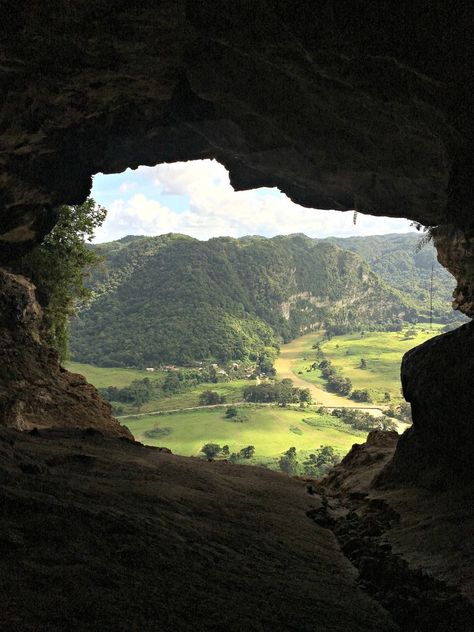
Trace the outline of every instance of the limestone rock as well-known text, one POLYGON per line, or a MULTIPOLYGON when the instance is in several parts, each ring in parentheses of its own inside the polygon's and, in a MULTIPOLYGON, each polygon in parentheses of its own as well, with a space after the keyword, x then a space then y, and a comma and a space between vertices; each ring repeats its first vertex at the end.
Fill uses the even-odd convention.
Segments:
POLYGON ((404 396, 412 405, 413 426, 402 435, 392 463, 381 478, 381 482, 390 480, 412 482, 420 479, 436 486, 449 485, 461 475, 470 477, 474 463, 474 321, 453 331, 433 338, 407 352, 403 359, 401 373, 404 396))
POLYGON ((438 254, 438 259, 441 264, 450 271, 457 280, 457 286, 453 293, 453 308, 462 312, 468 316, 474 317, 474 232, 470 232, 452 229, 446 230, 441 227, 434 231, 434 241, 438 254))
POLYGON ((398 432, 392 431, 382 431, 376 430, 369 433, 365 444, 354 444, 349 452, 343 459, 340 464, 334 467, 319 484, 324 490, 340 494, 355 492, 359 493, 366 493, 371 487, 376 477, 392 458, 399 438, 398 432))
POLYGON ((109 435, 133 438, 130 432, 112 417, 110 404, 101 398, 94 387, 87 383, 83 376, 69 373, 61 367, 56 352, 41 343, 41 309, 35 299, 34 286, 24 278, 0 269, 0 426, 6 426, 22 430, 45 427, 93 427, 109 435))

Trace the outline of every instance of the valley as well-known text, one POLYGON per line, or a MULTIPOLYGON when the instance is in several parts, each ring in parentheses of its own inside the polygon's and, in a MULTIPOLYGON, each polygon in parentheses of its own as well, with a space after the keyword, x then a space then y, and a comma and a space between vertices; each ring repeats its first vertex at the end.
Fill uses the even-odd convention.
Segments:
POLYGON ((400 365, 403 353, 440 332, 453 317, 449 311, 449 274, 434 262, 431 243, 420 252, 418 235, 408 235, 319 240, 300 234, 270 238, 251 236, 238 239, 223 237, 203 241, 172 233, 155 237, 130 236, 92 248, 104 259, 88 281, 93 299, 71 324, 71 360, 66 368, 84 375, 111 404, 113 414, 144 444, 169 448, 175 454, 258 465, 293 474, 322 474, 345 455, 352 444, 363 442, 371 429, 395 430, 401 434, 411 423, 410 407, 401 396, 400 365), (433 311, 429 309, 429 284, 433 283, 433 311), (430 329, 426 320, 434 316, 440 322, 430 329))
MULTIPOLYGON (((311 368, 312 363, 318 358, 313 345, 319 343, 325 356, 342 375, 350 379, 354 390, 368 389, 371 404, 385 406, 392 401, 398 402, 402 400, 400 380, 400 365, 403 354, 410 349, 441 333, 443 326, 434 323, 431 330, 426 324, 418 324, 397 332, 356 332, 335 336, 328 340, 322 333, 302 336, 287 344, 282 346, 280 354, 275 363, 275 367, 280 378, 288 377, 299 383, 311 384, 313 399, 324 406, 337 406, 347 405, 347 399, 326 390, 326 383, 320 372, 311 368)), ((365 406, 360 402, 348 400, 352 406, 365 406)))
MULTIPOLYGON (((442 325, 434 325, 432 330, 419 325, 397 332, 376 332, 345 334, 327 339, 321 331, 302 336, 282 346, 274 365, 276 378, 263 378, 263 382, 291 380, 294 387, 310 390, 312 403, 279 405, 275 403, 259 404, 245 402, 244 389, 262 379, 231 379, 221 382, 204 382, 184 387, 178 392, 166 394, 162 389, 169 371, 148 372, 136 369, 108 368, 70 362, 66 366, 70 371, 82 372, 98 389, 110 386, 125 387, 133 380, 148 380, 156 386, 152 398, 141 405, 122 404, 119 418, 140 442, 149 445, 169 448, 175 454, 204 458, 202 447, 210 443, 225 449, 214 457, 225 460, 233 456, 235 462, 280 469, 280 458, 291 448, 295 448, 295 473, 305 474, 310 454, 325 446, 330 446, 337 461, 344 456, 353 444, 363 442, 368 432, 352 426, 331 414, 334 409, 353 409, 385 420, 388 407, 394 408, 402 402, 399 378, 401 357, 405 351, 439 333, 442 325), (367 389, 371 402, 361 402, 329 391, 320 371, 310 368, 321 351, 345 377, 349 377, 355 390, 367 389), (202 405, 201 396, 206 391, 216 393, 223 402, 208 406, 202 405), (254 448, 250 457, 238 456, 248 445, 254 448), (236 418, 227 418, 226 413, 231 408, 236 408, 236 418), (359 367, 362 357, 365 361, 365 370, 359 367)), ((402 432, 409 426, 404 420, 389 418, 397 432, 402 432)))

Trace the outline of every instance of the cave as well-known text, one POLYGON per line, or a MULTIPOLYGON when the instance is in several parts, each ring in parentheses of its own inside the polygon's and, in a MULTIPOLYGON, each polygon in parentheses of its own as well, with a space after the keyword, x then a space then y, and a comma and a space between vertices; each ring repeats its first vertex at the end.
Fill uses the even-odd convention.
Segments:
POLYGON ((44 3, 22 0, 1 8, 2 72, 0 255, 0 528, 2 605, 0 624, 10 630, 133 630, 243 629, 250 630, 470 630, 474 609, 472 478, 474 447, 474 330, 472 321, 405 354, 401 371, 404 395, 412 406, 414 426, 399 439, 375 435, 354 450, 319 487, 265 473, 241 478, 209 463, 196 464, 134 443, 129 431, 112 417, 109 407, 85 380, 62 369, 56 355, 41 341, 41 315, 32 286, 14 267, 19 257, 33 248, 54 226, 59 205, 82 203, 91 189, 92 175, 165 162, 213 158, 227 167, 235 190, 276 186, 301 206, 408 218, 432 229, 439 260, 456 278, 452 307, 474 317, 474 235, 472 157, 472 8, 467 4, 422 1, 409 3, 259 0, 224 3, 178 0, 157 2, 44 3), (236 496, 234 518, 218 505, 230 494, 236 496), (300 540, 291 532, 292 518, 300 540))

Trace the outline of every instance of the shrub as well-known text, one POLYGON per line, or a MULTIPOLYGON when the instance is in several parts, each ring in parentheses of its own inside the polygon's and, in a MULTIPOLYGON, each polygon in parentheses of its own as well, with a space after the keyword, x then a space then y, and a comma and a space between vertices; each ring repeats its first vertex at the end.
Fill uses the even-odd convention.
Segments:
POLYGON ((357 389, 352 392, 351 398, 355 401, 362 402, 372 402, 372 399, 370 393, 367 389, 357 389))
POLYGON ((209 405, 213 405, 223 403, 225 402, 225 397, 220 395, 216 391, 206 390, 201 393, 199 397, 199 403, 206 406, 209 405))

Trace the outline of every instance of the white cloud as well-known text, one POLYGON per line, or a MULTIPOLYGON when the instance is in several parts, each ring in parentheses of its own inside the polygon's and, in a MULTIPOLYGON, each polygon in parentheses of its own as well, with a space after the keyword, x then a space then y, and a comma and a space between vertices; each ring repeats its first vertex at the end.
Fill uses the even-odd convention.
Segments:
MULTIPOLYGON (((270 236, 280 234, 303 233, 315 237, 361 235, 395 232, 407 232, 410 228, 408 220, 358 215, 357 224, 353 225, 353 213, 307 209, 294 204, 288 197, 268 189, 236 192, 231 187, 226 169, 216 161, 204 160, 184 163, 165 164, 150 168, 140 168, 139 172, 149 182, 149 186, 144 186, 145 193, 137 193, 127 199, 119 198, 108 205, 109 213, 104 226, 97 232, 96 241, 113 240, 128 234, 155 235, 170 232, 180 232, 202 239, 224 235, 237 237, 250 234, 270 236), (179 196, 187 201, 187 209, 183 212, 171 210, 170 196, 179 196), (163 203, 160 198, 168 199, 169 206, 163 203)), ((130 183, 123 183, 118 189, 123 193, 130 190, 130 183)))
POLYGON ((119 187, 119 191, 122 193, 126 193, 136 188, 137 184, 134 182, 122 182, 119 187))

